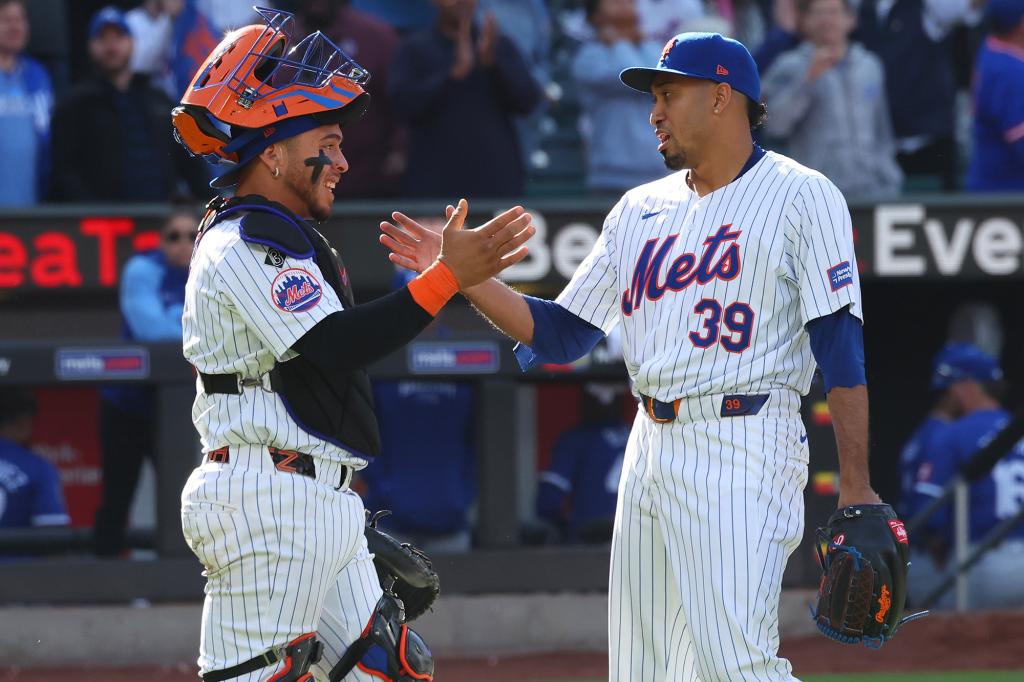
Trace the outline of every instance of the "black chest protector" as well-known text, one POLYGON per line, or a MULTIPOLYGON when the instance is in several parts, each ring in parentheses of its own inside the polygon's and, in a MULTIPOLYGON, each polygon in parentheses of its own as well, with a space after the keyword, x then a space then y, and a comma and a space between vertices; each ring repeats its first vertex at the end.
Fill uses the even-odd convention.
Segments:
MULTIPOLYGON (((345 376, 329 376, 301 354, 290 360, 276 363, 271 373, 272 384, 292 419, 307 433, 359 455, 371 457, 380 453, 380 433, 375 413, 369 377, 363 368, 354 369, 345 376)), ((338 253, 315 228, 282 205, 254 194, 230 199, 217 198, 210 202, 200 228, 200 233, 229 216, 241 213, 240 236, 244 241, 278 250, 287 257, 314 260, 326 281, 336 293, 346 308, 354 307, 354 299, 345 268, 338 253)))

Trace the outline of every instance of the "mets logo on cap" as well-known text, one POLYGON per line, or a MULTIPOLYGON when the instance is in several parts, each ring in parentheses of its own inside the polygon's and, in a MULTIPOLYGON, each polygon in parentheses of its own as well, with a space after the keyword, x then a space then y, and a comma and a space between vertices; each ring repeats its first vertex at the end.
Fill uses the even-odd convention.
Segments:
POLYGON ((290 268, 279 273, 272 283, 271 294, 274 305, 283 311, 291 313, 308 311, 319 303, 323 294, 322 286, 316 278, 306 270, 298 268, 290 268))
POLYGON ((678 36, 669 40, 666 44, 662 51, 659 61, 659 66, 665 67, 666 61, 670 53, 675 46, 678 42, 678 36))

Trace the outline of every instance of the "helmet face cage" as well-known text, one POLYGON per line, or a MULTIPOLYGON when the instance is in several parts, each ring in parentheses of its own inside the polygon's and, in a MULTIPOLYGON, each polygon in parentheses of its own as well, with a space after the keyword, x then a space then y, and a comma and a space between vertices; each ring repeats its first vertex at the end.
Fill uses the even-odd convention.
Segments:
MULTIPOLYGON (((237 95, 237 104, 246 110, 261 100, 293 85, 320 88, 326 86, 332 78, 340 76, 361 86, 369 80, 369 73, 321 32, 311 34, 289 49, 294 25, 294 15, 285 11, 263 8, 255 8, 266 24, 263 31, 253 43, 247 55, 239 60, 226 77, 211 85, 204 82, 205 73, 197 77, 191 89, 198 92, 209 88, 218 90, 206 96, 218 100, 219 90, 226 88, 237 95)), ((214 59, 207 67, 207 72, 220 62, 214 59)))

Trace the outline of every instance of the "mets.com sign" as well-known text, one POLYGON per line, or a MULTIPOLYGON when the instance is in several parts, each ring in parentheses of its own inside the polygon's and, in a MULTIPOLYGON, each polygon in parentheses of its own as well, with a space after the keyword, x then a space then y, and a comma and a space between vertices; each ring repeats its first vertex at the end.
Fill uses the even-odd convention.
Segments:
MULTIPOLYGON (((852 208, 858 266, 863 278, 908 278, 982 280, 1024 277, 1024 198, 999 200, 962 195, 929 202, 907 202, 852 208)), ((125 215, 99 208, 83 212, 82 207, 50 208, 36 212, 0 214, 0 292, 91 293, 116 290, 124 264, 135 252, 157 247, 161 217, 157 207, 147 207, 145 214, 125 215)), ((529 291, 549 295, 561 290, 595 242, 611 204, 590 199, 543 202, 528 207, 538 232, 530 243, 530 256, 503 274, 508 283, 527 285, 529 291)), ((398 208, 427 224, 439 225, 441 212, 430 213, 431 201, 406 209, 398 199, 394 203, 346 205, 339 202, 333 216, 319 226, 342 253, 358 291, 378 295, 390 290, 395 272, 377 238, 379 221, 398 208)), ((470 224, 481 225, 505 205, 483 201, 471 203, 470 224)))

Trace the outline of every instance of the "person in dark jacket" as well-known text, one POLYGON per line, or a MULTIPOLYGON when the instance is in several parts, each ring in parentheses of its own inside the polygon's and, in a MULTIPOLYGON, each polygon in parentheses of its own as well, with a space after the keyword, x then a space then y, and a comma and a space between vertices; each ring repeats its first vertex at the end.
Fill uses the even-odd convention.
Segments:
POLYGON ((510 40, 501 34, 493 15, 488 14, 479 29, 473 25, 476 0, 434 0, 439 12, 436 25, 407 39, 399 47, 388 84, 396 117, 410 125, 410 145, 408 165, 404 184, 407 197, 515 197, 524 194, 525 177, 514 116, 528 114, 539 104, 542 94, 521 54, 510 40))
POLYGON ((52 158, 52 199, 56 201, 107 201, 162 202, 185 195, 202 196, 208 195, 206 170, 199 160, 190 159, 171 138, 168 112, 174 107, 165 94, 151 84, 146 76, 132 73, 130 61, 134 44, 122 12, 108 6, 94 15, 89 28, 89 50, 96 74, 74 88, 56 107, 51 126, 52 158))

